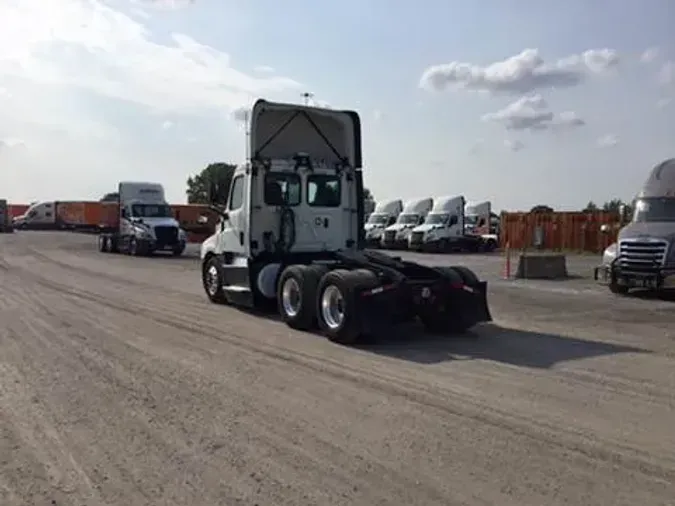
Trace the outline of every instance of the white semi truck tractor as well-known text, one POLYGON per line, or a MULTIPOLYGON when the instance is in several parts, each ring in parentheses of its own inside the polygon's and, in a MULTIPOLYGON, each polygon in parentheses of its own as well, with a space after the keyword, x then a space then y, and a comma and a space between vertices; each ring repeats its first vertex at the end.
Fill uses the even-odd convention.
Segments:
POLYGON ((119 196, 119 218, 116 225, 112 231, 101 233, 98 239, 100 252, 122 252, 135 256, 147 256, 159 251, 169 251, 175 256, 181 256, 185 249, 187 242, 187 235, 173 216, 171 206, 166 202, 164 189, 161 184, 146 182, 120 182, 118 190, 119 196))
POLYGON ((431 332, 463 332, 478 323, 491 320, 486 298, 487 284, 465 267, 431 267, 410 262, 365 248, 364 213, 360 118, 356 112, 266 101, 261 99, 254 104, 250 117, 250 162, 236 169, 231 185, 214 184, 211 193, 212 206, 220 212, 221 219, 215 234, 205 240, 201 247, 203 289, 211 302, 275 310, 289 327, 304 330, 318 329, 331 340, 343 344, 354 344, 363 336, 388 331, 392 324, 418 318, 431 332))
POLYGON ((395 223, 385 228, 384 233, 382 234, 381 247, 387 249, 407 249, 411 232, 417 226, 422 224, 433 206, 433 198, 427 196, 426 198, 414 199, 406 202, 395 223))
POLYGON ((370 248, 376 248, 380 247, 384 230, 389 226, 394 224, 403 209, 403 202, 399 199, 394 200, 378 202, 375 207, 374 211, 368 217, 364 226, 365 234, 366 246, 370 248))
MULTIPOLYGON (((608 286, 611 292, 618 294, 626 294, 633 289, 648 289, 658 291, 675 290, 675 158, 664 161, 653 168, 646 181, 636 197, 631 221, 619 231, 617 242, 611 245, 604 251, 601 265, 595 268, 594 276, 597 281, 608 286)), ((604 224, 601 231, 608 232, 608 227, 604 224)))

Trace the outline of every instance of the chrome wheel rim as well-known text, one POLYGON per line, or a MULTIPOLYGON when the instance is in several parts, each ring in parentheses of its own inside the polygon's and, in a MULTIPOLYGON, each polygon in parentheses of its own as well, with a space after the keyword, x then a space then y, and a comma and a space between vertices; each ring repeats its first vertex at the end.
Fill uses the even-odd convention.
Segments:
POLYGON ((301 291, 298 282, 293 278, 288 278, 284 283, 282 287, 282 306, 286 316, 293 317, 297 316, 301 308, 301 291))
POLYGON ((215 265, 211 265, 208 269, 206 273, 205 280, 206 288, 209 294, 213 296, 217 293, 219 286, 218 288, 219 281, 218 270, 215 265))
POLYGON ((339 288, 334 285, 329 285, 323 292, 321 300, 321 312, 323 320, 328 327, 332 330, 339 328, 343 323, 345 318, 344 303, 344 299, 339 288))

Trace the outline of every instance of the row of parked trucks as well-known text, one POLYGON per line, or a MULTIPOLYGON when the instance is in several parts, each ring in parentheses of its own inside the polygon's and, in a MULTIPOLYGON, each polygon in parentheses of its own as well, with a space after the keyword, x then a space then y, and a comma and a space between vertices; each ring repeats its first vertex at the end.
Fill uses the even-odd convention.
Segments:
POLYGON ((499 217, 491 211, 491 205, 489 201, 472 204, 466 202, 464 196, 454 196, 430 197, 403 201, 399 199, 381 202, 377 204, 365 223, 366 241, 369 248, 406 249, 417 251, 438 252, 463 251, 467 252, 492 251, 498 247, 499 217))

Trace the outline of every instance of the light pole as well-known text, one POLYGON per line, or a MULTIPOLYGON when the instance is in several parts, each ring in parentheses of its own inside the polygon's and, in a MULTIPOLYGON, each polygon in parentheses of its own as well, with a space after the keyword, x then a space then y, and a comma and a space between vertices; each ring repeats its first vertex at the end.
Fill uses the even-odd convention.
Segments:
POLYGON ((305 107, 306 106, 308 106, 311 99, 313 99, 314 95, 313 93, 309 92, 306 92, 301 94, 302 98, 303 97, 305 107))

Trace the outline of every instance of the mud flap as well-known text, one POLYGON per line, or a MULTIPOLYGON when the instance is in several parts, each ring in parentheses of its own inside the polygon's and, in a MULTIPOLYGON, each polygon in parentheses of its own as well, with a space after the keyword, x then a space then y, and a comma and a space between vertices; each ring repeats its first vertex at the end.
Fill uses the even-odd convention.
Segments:
POLYGON ((476 286, 471 287, 467 286, 463 289, 465 293, 462 303, 465 321, 474 324, 493 321, 487 300, 487 281, 482 281, 476 286))

